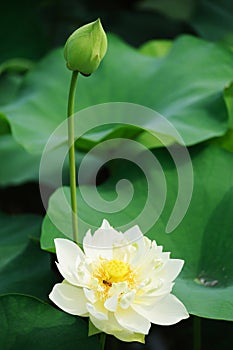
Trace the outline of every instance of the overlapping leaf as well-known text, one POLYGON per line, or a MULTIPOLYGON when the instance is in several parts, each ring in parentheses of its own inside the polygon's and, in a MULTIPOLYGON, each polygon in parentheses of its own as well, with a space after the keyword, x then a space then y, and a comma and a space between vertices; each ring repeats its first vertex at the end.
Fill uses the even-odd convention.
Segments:
POLYGON ((51 270, 51 260, 49 254, 42 252, 39 246, 38 239, 40 232, 41 219, 39 216, 29 215, 12 216, 0 213, 0 224, 1 228, 0 237, 0 276, 1 280, 0 289, 0 294, 11 293, 22 293, 29 294, 46 299, 56 279, 51 270))
POLYGON ((33 297, 20 295, 9 295, 0 296, 0 320, 1 324, 0 337, 0 343, 3 350, 14 350, 19 349, 30 350, 32 349, 39 350, 43 349, 48 350, 64 350, 73 350, 74 348, 86 350, 91 349, 96 350, 100 348, 97 336, 88 337, 87 323, 80 318, 69 315, 33 297))

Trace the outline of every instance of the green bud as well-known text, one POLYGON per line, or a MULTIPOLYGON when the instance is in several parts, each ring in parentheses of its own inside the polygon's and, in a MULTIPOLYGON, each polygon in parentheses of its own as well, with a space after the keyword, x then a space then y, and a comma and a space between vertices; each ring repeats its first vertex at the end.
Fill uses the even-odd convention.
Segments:
POLYGON ((74 71, 78 71, 84 75, 89 75, 95 71, 98 67, 106 52, 107 48, 107 38, 100 21, 100 19, 97 20, 81 27, 71 34, 66 43, 64 49, 64 55, 67 65, 68 69, 74 71))

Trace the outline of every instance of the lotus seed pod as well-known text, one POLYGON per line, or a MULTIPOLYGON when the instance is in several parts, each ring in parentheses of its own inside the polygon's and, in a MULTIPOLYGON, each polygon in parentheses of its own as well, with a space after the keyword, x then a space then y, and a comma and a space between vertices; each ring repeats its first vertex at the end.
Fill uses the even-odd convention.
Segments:
POLYGON ((64 55, 67 65, 68 69, 74 71, 78 71, 84 75, 89 75, 95 71, 98 67, 106 52, 107 48, 107 38, 102 26, 99 18, 97 20, 81 27, 71 34, 66 43, 64 49, 64 55))

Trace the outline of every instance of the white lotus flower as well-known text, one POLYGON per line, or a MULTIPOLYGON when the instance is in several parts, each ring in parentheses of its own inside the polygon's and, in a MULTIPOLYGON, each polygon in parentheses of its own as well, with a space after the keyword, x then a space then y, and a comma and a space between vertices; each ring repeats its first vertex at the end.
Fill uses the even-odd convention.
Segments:
POLYGON ((113 229, 105 219, 102 225, 93 235, 88 231, 83 242, 84 253, 73 241, 65 239, 55 239, 55 243, 58 262, 57 266, 64 279, 63 283, 56 284, 49 297, 57 306, 69 314, 89 317, 94 326, 105 333, 111 334, 124 341, 135 341, 144 342, 144 337, 148 333, 152 323, 160 325, 172 325, 189 316, 185 307, 175 296, 171 294, 174 280, 182 269, 183 260, 169 258, 170 253, 162 252, 162 247, 157 245, 155 241, 151 241, 143 236, 138 226, 134 226, 123 234, 113 229))

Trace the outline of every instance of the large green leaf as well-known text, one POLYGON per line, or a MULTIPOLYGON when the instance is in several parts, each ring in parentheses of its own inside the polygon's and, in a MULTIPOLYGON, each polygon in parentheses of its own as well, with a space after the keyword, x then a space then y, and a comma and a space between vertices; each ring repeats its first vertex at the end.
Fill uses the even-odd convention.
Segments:
MULTIPOLYGON (((16 74, 7 74, 1 75, 0 73, 0 104, 1 106, 9 103, 14 99, 17 92, 23 79, 23 77, 16 74)), ((1 65, 0 68, 1 70, 1 65)))
POLYGON ((229 128, 227 132, 221 137, 216 138, 211 141, 216 144, 217 144, 225 149, 229 150, 229 151, 233 152, 233 83, 232 83, 224 89, 224 97, 228 112, 229 118, 229 128))
POLYGON ((6 134, 10 133, 10 127, 8 122, 5 116, 1 114, 0 115, 0 136, 6 134))
MULTIPOLYGON (((41 156, 40 154, 32 154, 28 152, 21 146, 15 141, 11 134, 5 135, 0 135, 0 162, 5 165, 1 167, 0 172, 0 186, 5 186, 16 185, 30 181, 39 181, 39 168, 40 164, 41 156)), ((50 161, 49 168, 49 172, 51 179, 55 178, 57 170, 57 159, 60 159, 58 153, 55 158, 50 161)), ((85 179, 85 183, 90 183, 92 176, 92 167, 100 161, 95 157, 89 157, 89 169, 88 174, 85 179)), ((63 179, 64 183, 69 183, 68 161, 67 156, 63 165, 63 179)), ((76 154, 76 165, 78 169, 82 160, 85 155, 79 151, 76 154)), ((82 141, 82 148, 85 149, 86 142, 84 138, 82 141)), ((53 181, 49 183, 52 187, 56 187, 56 185, 53 181)), ((114 132, 114 135, 117 135, 117 128, 114 132)), ((88 139, 87 143, 93 142, 88 139)), ((45 183, 41 185, 46 185, 45 183)))
POLYGON ((233 128, 233 83, 232 81, 230 85, 225 88, 224 93, 225 102, 228 110, 229 118, 229 125, 232 130, 233 128))
MULTIPOLYGON (((10 59, 0 64, 0 106, 10 103, 15 97, 23 79, 23 74, 32 68, 33 64, 32 62, 26 59, 10 59)), ((1 131, 1 126, 0 129, 1 131)))
MULTIPOLYGON (((188 146, 213 137, 223 135, 227 129, 227 122, 228 118, 222 94, 224 87, 233 79, 232 53, 217 45, 189 36, 180 37, 174 43, 168 54, 163 58, 148 57, 124 43, 115 37, 109 36, 109 48, 106 56, 99 70, 92 76, 88 78, 80 76, 78 91, 78 109, 105 102, 131 102, 150 107, 165 115, 177 129, 188 146)), ((32 152, 41 153, 48 138, 55 128, 65 119, 70 73, 65 67, 62 51, 59 49, 51 53, 36 66, 26 77, 15 102, 7 106, 2 107, 2 111, 7 117, 11 125, 12 132, 16 140, 27 149, 32 152)), ((152 118, 150 126, 151 130, 156 132, 155 122, 152 118)), ((99 142, 95 132, 94 141, 99 142)), ((111 115, 108 120, 111 122, 111 115)), ((94 144, 90 142, 90 147, 94 144)))
MULTIPOLYGON (((29 70, 32 66, 32 62, 28 60, 22 59, 12 59, 4 62, 0 65, 0 106, 2 106, 10 103, 16 96, 23 79, 23 73, 29 70)), ((10 133, 10 126, 5 116, 0 113, 0 135, 10 133)))
POLYGON ((30 294, 47 299, 47 296, 56 280, 55 277, 50 268, 51 262, 50 255, 42 251, 39 246, 38 239, 40 232, 41 218, 37 216, 29 215, 11 216, 0 213, 0 224, 1 228, 0 237, 0 277, 1 281, 0 288, 0 293, 21 293, 30 294))
MULTIPOLYGON (((231 254, 233 248, 232 221, 231 209, 233 204, 233 176, 232 171, 233 157, 231 153, 219 148, 205 145, 206 146, 197 146, 191 150, 194 173, 194 187, 191 202, 187 212, 179 226, 170 234, 166 234, 166 226, 176 200, 177 192, 179 188, 176 168, 167 151, 161 149, 154 151, 162 166, 166 177, 167 185, 167 197, 164 209, 156 224, 155 219, 162 196, 157 193, 146 217, 149 222, 154 220, 154 224, 147 234, 152 239, 156 239, 158 243, 164 246, 165 251, 172 251, 172 257, 185 259, 185 265, 182 273, 176 284, 175 293, 186 305, 190 313, 204 317, 229 320, 233 320, 233 307, 232 303, 233 283, 233 266, 231 254)), ((137 170, 136 166, 121 161, 117 164, 113 163, 111 167, 112 175, 107 182, 98 187, 101 197, 108 201, 116 199, 115 186, 119 179, 129 178, 134 187, 134 197, 128 206, 122 210, 122 204, 127 196, 126 190, 121 193, 121 200, 118 204, 118 211, 114 213, 109 213, 110 201, 106 206, 105 212, 100 210, 100 206, 95 198, 95 188, 90 186, 86 188, 92 200, 91 204, 98 209, 92 208, 87 204, 78 191, 79 216, 87 225, 80 225, 80 240, 88 227, 99 226, 104 217, 108 219, 114 227, 120 227, 135 218, 139 218, 139 214, 142 210, 146 200, 148 188, 147 181, 141 171, 137 170)), ((66 211, 65 198, 69 199, 69 188, 60 189, 51 197, 47 215, 43 223, 41 242, 43 249, 54 250, 53 238, 63 236, 72 237, 71 216, 70 211, 66 211), (55 227, 54 223, 58 224, 61 230, 55 227), (65 194, 63 198, 63 189, 65 194)), ((148 177, 155 187, 160 187, 158 172, 154 171, 151 165, 151 171, 148 177)), ((138 219, 138 223, 143 230, 146 225, 138 219)), ((180 190, 186 192, 185 184, 180 190)), ((185 168, 185 163, 180 166, 185 168)), ((190 179, 186 179, 186 184, 190 179)))
MULTIPOLYGON (((10 103, 15 97, 22 81, 23 77, 18 74, 12 73, 8 74, 4 71, 7 70, 7 63, 5 64, 1 64, 0 67, 0 106, 2 106, 10 103)), ((6 118, 5 115, 0 113, 0 135, 10 133, 10 127, 9 123, 6 118)))
MULTIPOLYGON (((231 153, 214 147, 200 147, 191 151, 194 171, 194 187, 192 199, 186 215, 178 228, 172 233, 168 235, 163 234, 164 218, 166 221, 166 209, 154 230, 150 232, 150 236, 159 240, 175 257, 179 256, 185 260, 185 267, 175 286, 175 292, 186 305, 190 313, 203 317, 218 319, 233 320, 233 306, 232 302, 233 284, 233 266, 230 254, 233 248, 233 242, 232 227, 233 222, 231 210, 233 203, 233 175, 232 171, 233 161, 233 157, 231 153)), ((174 181, 170 177, 175 175, 173 169, 169 174, 170 182, 174 188, 174 181)))
POLYGON ((5 350, 15 350, 22 349, 27 350, 31 349, 38 350, 44 349, 45 350, 73 350, 74 348, 86 350, 91 349, 96 350, 100 348, 97 336, 88 337, 87 323, 80 318, 69 315, 35 298, 16 294, 17 295, 4 295, 0 297, 0 321, 1 325, 0 334, 0 340, 1 348, 5 350))
POLYGON ((0 158, 1 164, 5 165, 1 167, 0 174, 0 185, 3 186, 22 183, 23 182, 38 180, 39 172, 40 156, 28 153, 14 140, 11 134, 1 135, 0 140, 0 158))

